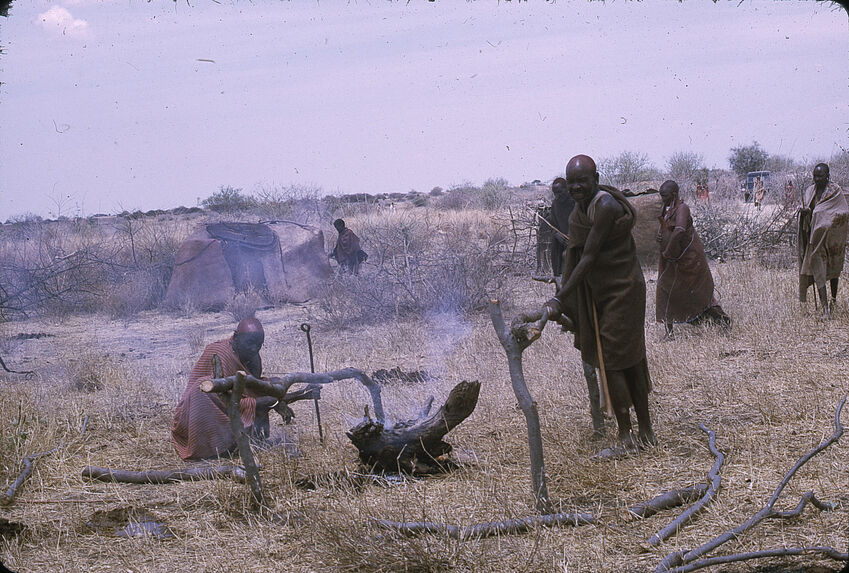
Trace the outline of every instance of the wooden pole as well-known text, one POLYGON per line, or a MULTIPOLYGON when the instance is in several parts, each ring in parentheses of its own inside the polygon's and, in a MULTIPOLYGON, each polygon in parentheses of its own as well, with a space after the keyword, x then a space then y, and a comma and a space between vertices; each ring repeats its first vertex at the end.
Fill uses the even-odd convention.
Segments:
POLYGON ((245 375, 244 371, 238 371, 235 376, 228 407, 228 415, 230 419, 232 433, 234 434, 242 462, 245 468, 246 477, 252 496, 252 507, 257 510, 264 502, 261 482, 258 469, 251 450, 248 435, 245 433, 241 418, 240 405, 245 383, 245 375))

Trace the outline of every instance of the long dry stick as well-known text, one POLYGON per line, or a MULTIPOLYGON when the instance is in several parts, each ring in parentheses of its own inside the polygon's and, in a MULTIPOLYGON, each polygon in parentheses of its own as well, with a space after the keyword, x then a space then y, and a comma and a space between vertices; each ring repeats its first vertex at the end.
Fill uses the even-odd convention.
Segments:
MULTIPOLYGON (((789 512, 776 511, 773 506, 791 478, 802 465, 837 441, 843 434, 844 429, 840 421, 840 415, 848 397, 844 397, 837 407, 834 419, 835 429, 831 436, 800 458, 785 475, 764 508, 743 523, 695 549, 688 552, 681 551, 670 553, 657 566, 655 573, 686 573, 714 564, 713 558, 699 559, 699 558, 730 540, 735 539, 764 519, 797 515, 805 505, 805 495, 797 508, 789 512)), ((762 552, 755 552, 724 556, 725 562, 740 561, 765 556, 762 552)), ((796 548, 785 550, 792 552, 787 555, 800 554, 812 550, 812 548, 796 548)), ((812 504, 820 508, 832 508, 830 504, 815 505, 810 498, 812 504)), ((839 556, 844 555, 831 548, 823 548, 839 556)), ((786 551, 784 550, 769 550, 773 551, 786 551)))
MULTIPOLYGON (((33 462, 38 459, 53 453, 67 446, 71 442, 65 442, 49 450, 29 455, 23 458, 22 462, 24 466, 24 469, 4 494, 0 495, 0 505, 8 505, 12 503, 19 487, 22 485, 25 480, 29 478, 33 470, 33 462)), ((76 439, 82 439, 85 434, 90 416, 85 416, 82 426, 80 436, 76 439)))
MULTIPOLYGON (((325 373, 311 373, 295 372, 266 380, 259 379, 249 374, 245 375, 244 380, 245 386, 260 394, 275 397, 287 403, 300 399, 312 399, 312 392, 308 389, 288 394, 289 389, 293 384, 300 383, 311 385, 322 385, 348 379, 355 379, 361 382, 367 389, 372 399, 375 416, 381 421, 385 420, 385 416, 382 403, 380 386, 362 371, 354 368, 346 368, 325 373)), ((227 392, 232 389, 235 381, 235 376, 220 377, 202 382, 199 388, 205 392, 227 392)))
POLYGON ((226 465, 164 470, 134 471, 120 470, 91 466, 86 466, 82 471, 82 477, 107 482, 114 482, 140 484, 165 484, 183 481, 190 481, 223 478, 231 478, 240 482, 246 482, 246 474, 245 469, 238 466, 226 465))
POLYGON ((653 547, 658 545, 680 530, 691 518, 704 509, 705 506, 716 496, 721 484, 721 478, 719 471, 724 461, 724 456, 716 447, 715 441, 716 439, 715 432, 700 424, 700 429, 709 435, 709 445, 710 451, 715 455, 715 462, 711 469, 708 473, 709 485, 705 494, 698 502, 686 510, 668 525, 652 536, 646 542, 647 547, 653 547))
MULTIPOLYGON (((544 515, 552 512, 548 494, 540 424, 536 403, 531 396, 524 377, 522 366, 522 352, 533 341, 527 339, 519 340, 506 326, 498 299, 491 300, 489 306, 490 315, 494 328, 507 356, 512 387, 526 420, 530 457, 532 488, 537 510, 544 515)), ((542 325, 539 329, 541 331, 548 317, 544 314, 541 321, 542 325)))
POLYGON ((475 524, 466 526, 447 525, 428 522, 398 522, 383 520, 371 520, 379 527, 393 530, 403 535, 412 536, 424 533, 435 534, 445 533, 451 538, 460 540, 479 539, 492 536, 507 534, 525 533, 538 526, 572 525, 576 526, 595 523, 595 517, 589 514, 573 513, 558 513, 475 524))
POLYGON ((240 404, 244 388, 245 374, 239 370, 235 376, 233 386, 228 405, 228 415, 230 419, 231 429, 236 441, 242 462, 245 468, 247 482, 251 492, 251 504, 255 510, 263 505, 264 501, 259 472, 250 447, 250 443, 241 419, 240 404))
POLYGON ((649 500, 637 504, 628 508, 625 518, 631 520, 636 518, 643 519, 647 518, 661 511, 694 502, 704 496, 708 489, 708 484, 698 484, 694 486, 668 491, 661 494, 649 500))

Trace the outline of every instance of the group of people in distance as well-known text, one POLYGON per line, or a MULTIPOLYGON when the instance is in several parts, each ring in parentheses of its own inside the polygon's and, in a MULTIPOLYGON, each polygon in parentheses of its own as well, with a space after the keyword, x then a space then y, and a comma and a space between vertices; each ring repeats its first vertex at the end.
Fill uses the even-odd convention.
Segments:
MULTIPOLYGON (((618 422, 618 444, 601 452, 605 455, 618 455, 656 444, 648 402, 652 384, 646 358, 645 328, 646 286, 632 233, 637 213, 620 190, 600 184, 595 162, 586 155, 577 155, 568 162, 564 178, 556 178, 552 185, 553 198, 548 224, 553 230, 551 261, 554 274, 560 277, 555 295, 542 307, 551 318, 564 313, 574 325, 574 346, 580 350, 589 391, 594 430, 598 431, 603 421, 598 399, 602 396, 618 422), (632 434, 631 406, 636 414, 638 429, 636 436, 632 434), (595 368, 601 373, 602 391, 597 388, 595 368)), ((695 230, 688 205, 680 198, 678 183, 668 179, 659 190, 662 202, 657 239, 660 251, 656 297, 656 318, 670 336, 674 324, 710 321, 728 329, 732 321, 714 298, 714 284, 702 243, 695 230)), ((825 317, 829 316, 836 298, 838 278, 842 269, 849 222, 849 207, 838 185, 829 182, 829 167, 821 163, 813 169, 813 184, 806 191, 799 211, 798 244, 799 254, 800 300, 804 302, 809 285, 816 284, 825 317), (827 299, 826 282, 831 282, 832 300, 827 299)))
MULTIPOLYGON (((618 429, 618 444, 601 452, 603 456, 616 456, 657 444, 649 409, 649 393, 653 387, 647 361, 645 335, 646 285, 632 234, 637 212, 617 188, 599 184, 599 175, 593 158, 578 154, 567 163, 565 177, 554 179, 549 225, 553 233, 551 260, 553 273, 560 278, 555 295, 542 307, 552 319, 564 313, 574 325, 574 346, 580 350, 589 393, 594 431, 601 432, 604 422, 603 407, 616 418, 618 429), (632 434, 631 407, 636 413, 638 431, 632 434)), ((714 283, 701 242, 695 230, 689 208, 679 195, 679 185, 670 179, 662 184, 659 191, 662 202, 657 239, 660 251, 656 297, 656 318, 670 336, 674 324, 710 321, 727 328, 732 321, 714 298, 714 283)), ((254 317, 240 321, 232 337, 208 345, 195 365, 174 416, 171 439, 179 455, 186 460, 210 458, 233 452, 235 443, 225 405, 218 395, 201 392, 200 383, 214 376, 213 357, 217 355, 223 377, 241 370, 261 378, 263 365, 259 353, 265 339, 262 324, 254 317)), ((798 221, 799 298, 804 303, 809 286, 815 285, 826 317, 832 313, 844 259, 849 221, 849 206, 840 188, 829 180, 829 166, 821 163, 813 169, 813 183, 804 193, 798 221), (830 283, 831 299, 826 295, 830 283)), ((288 406, 271 397, 254 395, 247 391, 239 406, 244 426, 255 436, 268 436, 270 410, 276 410, 286 422, 293 416, 288 406)), ((344 271, 356 273, 364 257, 358 238, 340 218, 333 222, 340 235, 332 254, 344 271)))

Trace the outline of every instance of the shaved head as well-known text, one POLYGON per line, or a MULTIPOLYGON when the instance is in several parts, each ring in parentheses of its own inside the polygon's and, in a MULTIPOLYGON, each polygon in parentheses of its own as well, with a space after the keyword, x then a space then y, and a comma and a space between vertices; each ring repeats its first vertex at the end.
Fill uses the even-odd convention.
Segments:
POLYGON ((235 334, 258 333, 264 333, 263 327, 260 321, 254 317, 249 317, 241 320, 238 324, 235 330, 235 334))
POLYGON ((598 170, 596 164, 592 158, 586 155, 576 155, 567 162, 565 171, 567 176, 572 171, 580 170, 581 171, 589 171, 594 173, 598 170))

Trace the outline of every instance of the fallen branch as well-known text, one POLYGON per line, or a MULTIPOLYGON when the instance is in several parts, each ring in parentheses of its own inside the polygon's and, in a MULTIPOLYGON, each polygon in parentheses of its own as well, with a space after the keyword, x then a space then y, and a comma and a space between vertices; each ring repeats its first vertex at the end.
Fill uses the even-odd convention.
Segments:
POLYGON ((462 381, 452 389, 444 404, 433 415, 427 416, 434 398, 429 399, 419 418, 387 426, 381 421, 372 419, 366 415, 358 425, 345 433, 358 450, 360 459, 364 464, 378 470, 416 474, 429 474, 444 472, 452 446, 443 440, 444 436, 468 417, 475 410, 480 390, 480 382, 462 381))
POLYGON ((224 478, 231 478, 243 484, 246 480, 246 473, 244 468, 237 466, 221 465, 214 466, 165 470, 133 471, 87 466, 82 471, 82 477, 107 482, 129 483, 136 484, 167 484, 182 481, 191 481, 224 478))
POLYGON ((577 526, 595 523, 595 517, 589 514, 573 513, 550 514, 463 526, 438 524, 430 522, 396 522, 385 520, 372 520, 372 523, 379 527, 393 530, 404 536, 412 536, 424 533, 435 534, 446 534, 451 538, 460 540, 479 539, 498 535, 524 533, 538 526, 549 526, 570 525, 577 526))
POLYGON ((812 546, 814 547, 782 548, 735 554, 702 559, 686 565, 670 569, 668 573, 687 573, 711 566, 762 558, 777 557, 784 557, 817 554, 842 562, 849 560, 849 553, 841 553, 833 548, 821 546, 812 546))
POLYGON ((716 437, 713 431, 700 424, 700 429, 709 435, 709 445, 710 451, 715 455, 715 462, 711 469, 708 473, 709 485, 705 494, 698 502, 683 512, 672 522, 649 538, 644 544, 648 547, 655 547, 668 538, 679 531, 688 521, 698 513, 716 496, 721 484, 721 478, 719 471, 724 461, 724 456, 716 447, 715 441, 716 437))
POLYGON ((540 425, 536 402, 532 398, 524 377, 522 365, 522 353, 540 334, 548 319, 547 311, 541 314, 538 326, 518 337, 512 330, 507 329, 498 300, 490 300, 489 309, 490 317, 497 335, 506 353, 512 388, 526 420, 529 447, 532 484, 532 490, 537 510, 542 514, 551 514, 551 506, 548 494, 540 425))
MULTIPOLYGON (((837 407, 834 419, 835 430, 830 437, 801 457, 785 475, 764 508, 747 520, 733 529, 719 535, 710 541, 688 552, 682 551, 670 553, 657 566, 655 573, 685 573, 713 564, 712 558, 699 559, 704 555, 732 539, 737 539, 746 531, 767 518, 792 516, 797 515, 808 501, 820 508, 832 508, 831 504, 822 504, 818 505, 813 503, 813 493, 806 501, 807 493, 794 510, 787 512, 775 511, 774 505, 784 488, 799 468, 817 454, 823 451, 838 440, 843 434, 844 429, 840 421, 840 415, 848 397, 844 397, 837 407)), ((762 552, 756 552, 724 556, 725 562, 741 561, 767 555, 762 552)), ((812 548, 789 549, 776 549, 767 551, 791 551, 806 552, 812 548)), ((825 550, 846 559, 844 555, 831 548, 817 548, 825 550)), ((787 553, 792 556, 797 553, 787 553)))
MULTIPOLYGON (((29 478, 33 470, 33 462, 38 459, 53 453, 67 446, 71 442, 67 442, 59 445, 49 450, 26 456, 22 461, 24 469, 4 494, 0 495, 0 505, 8 505, 12 503, 17 493, 18 488, 22 485, 25 480, 29 478)), ((86 431, 89 419, 87 415, 83 421, 81 432, 78 439, 82 439, 86 431)))
MULTIPOLYGON (((293 384, 302 383, 311 386, 318 386, 348 379, 355 379, 361 382, 369 392, 372 399, 375 416, 381 421, 385 420, 385 416, 381 398, 380 386, 367 375, 358 369, 352 368, 345 368, 340 370, 324 373, 310 373, 296 372, 287 374, 267 380, 261 380, 249 374, 244 376, 245 387, 249 388, 257 394, 275 397, 286 403, 302 399, 312 399, 313 395, 307 388, 296 392, 288 393, 289 389, 293 384)), ((200 385, 200 389, 204 392, 224 393, 233 389, 236 376, 230 376, 225 378, 216 378, 204 381, 200 385)))
POLYGON ((7 373, 21 374, 29 376, 34 374, 34 371, 21 371, 13 370, 7 367, 1 356, 0 358, 0 365, 7 373))
POLYGON ((649 500, 636 504, 628 509, 625 518, 630 520, 635 518, 642 519, 650 517, 658 512, 694 502, 706 494, 708 488, 708 484, 699 484, 694 486, 665 492, 649 500))

